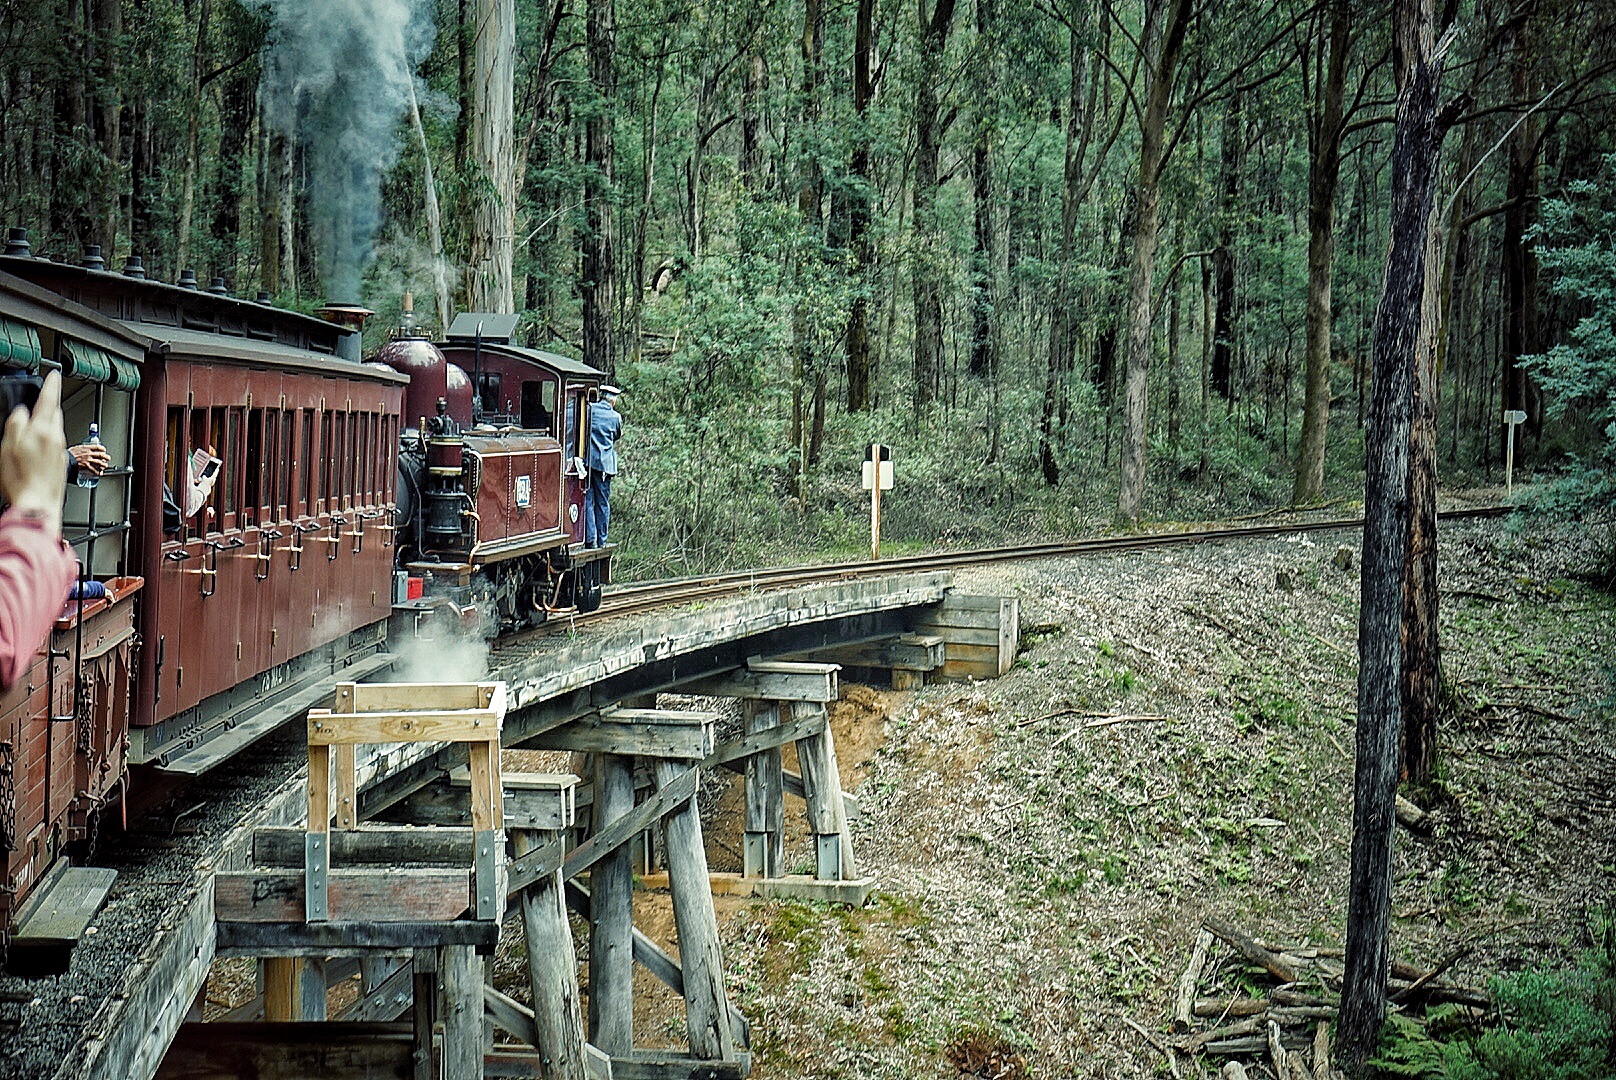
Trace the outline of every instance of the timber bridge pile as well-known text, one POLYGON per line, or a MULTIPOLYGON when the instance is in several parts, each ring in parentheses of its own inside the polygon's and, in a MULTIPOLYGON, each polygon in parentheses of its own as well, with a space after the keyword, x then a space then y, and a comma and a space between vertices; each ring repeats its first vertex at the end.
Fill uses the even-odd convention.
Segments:
POLYGON ((862 904, 876 883, 861 872, 848 824, 857 802, 842 792, 827 714, 843 676, 889 672, 894 687, 915 687, 930 679, 989 678, 1008 672, 1018 647, 1018 604, 1009 598, 960 595, 946 570, 994 561, 1352 528, 1360 521, 1330 520, 1140 536, 713 577, 617 589, 608 608, 616 616, 684 603, 684 609, 592 626, 570 639, 533 634, 500 644, 489 681, 459 684, 340 684, 328 707, 311 711, 305 728, 191 787, 152 819, 133 824, 112 860, 121 880, 65 976, 44 985, 0 980, 0 1020, 11 1048, 0 1075, 73 1077, 378 1076, 742 1077, 750 1071, 750 1024, 726 996, 712 892, 862 904), (695 795, 700 774, 720 768, 745 776, 745 833, 740 874, 709 874, 695 795), (638 1048, 633 1029, 636 963, 684 998, 688 1047, 679 1052, 638 1048), (653 871, 644 837, 658 833, 680 946, 677 959, 632 924, 634 873, 653 871), (486 986, 481 959, 497 945, 507 915, 517 915, 527 951, 532 1008, 486 986), (236 955, 257 959, 258 993, 214 1022, 200 1020, 212 961, 236 955), (740 700, 745 728, 721 740, 713 713, 658 707, 662 692, 740 700), (572 751, 576 774, 501 773, 501 748, 572 751), (813 874, 785 874, 783 840, 787 807, 805 812, 813 845, 813 874), (588 922, 586 999, 579 979, 568 911, 588 922), (795 745, 800 774, 782 768, 784 745, 795 745), (331 993, 357 979, 358 995, 331 993))

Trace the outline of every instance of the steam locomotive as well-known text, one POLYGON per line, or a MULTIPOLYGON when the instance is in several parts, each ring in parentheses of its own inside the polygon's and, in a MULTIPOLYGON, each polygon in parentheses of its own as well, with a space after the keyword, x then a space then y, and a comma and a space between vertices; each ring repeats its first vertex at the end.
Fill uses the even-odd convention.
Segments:
POLYGON ((0 373, 62 371, 69 441, 96 423, 115 464, 93 488, 68 487, 63 534, 81 559, 81 580, 103 582, 105 596, 70 602, 24 678, 0 701, 0 942, 46 891, 39 884, 95 840, 101 819, 150 773, 200 775, 299 715, 341 681, 371 678, 391 665, 389 634, 496 631, 534 624, 555 612, 595 608, 613 551, 583 545, 588 401, 604 374, 571 359, 514 345, 513 316, 463 315, 439 345, 406 330, 362 363, 359 337, 369 312, 355 305, 329 305, 317 318, 229 296, 221 278, 205 289, 187 272, 174 285, 149 279, 138 256, 112 271, 93 247, 75 264, 35 257, 23 230, 12 229, 0 258, 0 373))

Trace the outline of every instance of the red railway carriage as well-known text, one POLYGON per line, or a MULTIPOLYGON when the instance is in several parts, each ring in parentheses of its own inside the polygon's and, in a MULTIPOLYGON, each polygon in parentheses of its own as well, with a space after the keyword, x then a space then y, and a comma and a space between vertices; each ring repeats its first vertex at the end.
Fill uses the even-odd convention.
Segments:
MULTIPOLYGON (((96 422, 115 464, 93 489, 69 488, 63 530, 82 556, 83 576, 104 582, 106 597, 69 606, 22 683, 0 701, 0 944, 26 901, 41 908, 73 841, 94 841, 100 812, 126 793, 131 765, 194 776, 225 760, 327 696, 335 681, 369 678, 393 662, 386 648, 398 569, 430 579, 427 605, 482 616, 490 629, 531 624, 552 611, 597 606, 612 551, 582 544, 588 397, 603 374, 574 360, 513 345, 514 316, 465 315, 442 348, 406 335, 388 344, 376 363, 358 362, 363 309, 337 304, 319 319, 184 286, 148 281, 133 259, 123 274, 101 270, 99 256, 75 266, 30 257, 25 239, 14 235, 0 259, 0 368, 64 371, 64 422, 74 443, 96 422)), ((420 611, 403 604, 404 626, 420 627, 420 611)))
POLYGON ((357 363, 358 336, 353 328, 255 303, 122 274, 22 257, 0 259, 0 267, 41 287, 66 304, 92 309, 143 349, 143 376, 130 453, 113 456, 131 464, 132 559, 148 587, 137 618, 141 640, 129 745, 130 760, 183 774, 204 771, 292 717, 339 678, 362 678, 390 662, 383 648, 392 595, 394 465, 405 376, 357 363), (208 496, 176 522, 163 522, 164 486, 184 504, 194 455, 220 462, 208 496))
MULTIPOLYGON (((106 586, 105 596, 68 603, 21 680, 0 699, 0 943, 17 910, 70 845, 93 838, 103 809, 118 796, 124 779, 136 648, 136 607, 143 585, 138 559, 131 555, 128 528, 133 473, 126 465, 109 470, 93 490, 69 486, 62 531, 80 559, 81 581, 98 580, 106 586)), ((141 381, 147 343, 115 322, 0 271, 0 366, 9 373, 60 370, 64 378, 63 409, 67 429, 80 435, 95 421, 114 460, 128 461, 134 430, 134 393, 141 381)))

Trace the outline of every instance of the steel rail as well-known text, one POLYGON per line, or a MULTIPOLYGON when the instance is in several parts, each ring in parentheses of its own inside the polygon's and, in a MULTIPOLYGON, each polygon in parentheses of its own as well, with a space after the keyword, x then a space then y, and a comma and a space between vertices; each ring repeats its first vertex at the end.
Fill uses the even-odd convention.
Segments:
MULTIPOLYGON (((538 636, 560 632, 604 619, 764 588, 782 588, 809 583, 850 579, 869 575, 963 568, 991 563, 1054 557, 1091 555, 1152 549, 1158 547, 1265 538, 1307 532, 1339 531, 1364 526, 1362 516, 1308 521, 1193 529, 1076 539, 838 563, 808 564, 668 579, 619 587, 606 591, 601 608, 594 613, 553 620, 538 627, 499 639, 499 648, 511 647, 538 636)), ((1498 505, 1441 512, 1438 520, 1447 521, 1497 517, 1509 513, 1512 507, 1498 505)))

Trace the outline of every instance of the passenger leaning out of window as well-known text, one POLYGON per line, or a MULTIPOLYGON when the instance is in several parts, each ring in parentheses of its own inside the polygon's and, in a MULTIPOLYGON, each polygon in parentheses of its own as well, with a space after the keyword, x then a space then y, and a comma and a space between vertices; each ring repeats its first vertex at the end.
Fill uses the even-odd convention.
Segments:
POLYGON ((77 560, 60 535, 66 472, 61 465, 67 450, 60 405, 61 377, 55 371, 47 376, 32 411, 19 404, 7 418, 0 444, 0 494, 8 506, 0 516, 0 689, 9 689, 25 674, 61 609, 77 572, 77 560))

